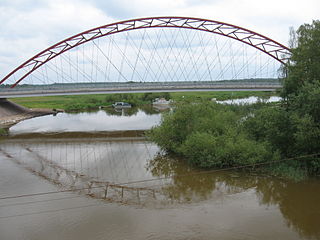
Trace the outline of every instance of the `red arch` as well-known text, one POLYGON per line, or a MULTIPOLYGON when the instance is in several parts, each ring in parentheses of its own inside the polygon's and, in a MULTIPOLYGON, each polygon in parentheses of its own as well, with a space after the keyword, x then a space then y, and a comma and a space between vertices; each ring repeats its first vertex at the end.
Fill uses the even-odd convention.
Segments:
POLYGON ((31 66, 31 68, 11 86, 13 88, 18 84, 26 77, 38 68, 55 57, 71 49, 89 41, 105 36, 121 32, 138 29, 149 28, 155 28, 159 27, 164 28, 184 28, 205 31, 225 36, 247 44, 267 54, 283 64, 285 64, 285 61, 290 53, 289 49, 285 46, 267 37, 247 29, 238 26, 217 21, 198 18, 184 17, 152 17, 148 18, 140 18, 113 23, 92 29, 75 35, 57 43, 34 56, 19 66, 0 81, 0 85, 17 72, 31 66))

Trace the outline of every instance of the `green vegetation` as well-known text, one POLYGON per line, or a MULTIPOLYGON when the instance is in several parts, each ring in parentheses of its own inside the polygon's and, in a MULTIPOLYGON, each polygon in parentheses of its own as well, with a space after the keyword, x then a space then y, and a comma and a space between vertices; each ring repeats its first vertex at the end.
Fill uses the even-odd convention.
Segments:
POLYGON ((104 101, 105 96, 101 95, 71 95, 69 96, 58 96, 36 97, 15 98, 9 99, 16 103, 29 108, 34 108, 63 109, 67 109, 73 105, 77 104, 82 106, 93 105, 92 101, 104 101))
POLYGON ((0 128, 0 138, 2 136, 6 136, 8 133, 7 129, 0 128))
POLYGON ((240 164, 249 164, 262 162, 279 159, 280 155, 277 151, 270 151, 272 146, 265 141, 258 142, 248 136, 244 128, 245 117, 251 108, 243 106, 241 107, 227 106, 214 103, 204 102, 196 105, 184 104, 179 106, 171 113, 165 115, 160 126, 155 128, 150 132, 150 136, 159 146, 168 151, 184 156, 190 164, 203 168, 224 167, 238 166, 240 164))
POLYGON ((204 168, 229 167, 250 164, 257 164, 267 161, 276 161, 281 159, 292 158, 288 161, 284 161, 262 168, 276 175, 292 178, 297 180, 309 175, 320 175, 320 169, 320 108, 320 21, 314 21, 311 25, 307 24, 303 25, 298 29, 295 46, 292 50, 292 56, 289 63, 282 69, 285 74, 284 87, 281 94, 284 99, 280 105, 261 104, 250 106, 225 106, 207 102, 196 104, 181 104, 172 112, 164 115, 161 125, 152 129, 149 134, 151 138, 167 151, 183 156, 190 164, 204 168), (318 155, 301 158, 294 157, 318 154, 318 155))
POLYGON ((252 96, 256 96, 262 98, 268 98, 271 96, 277 95, 277 93, 275 92, 270 91, 266 92, 262 91, 234 91, 236 92, 228 91, 220 91, 222 92, 216 91, 210 91, 206 92, 179 92, 171 93, 172 99, 177 102, 180 102, 181 100, 189 102, 201 101, 206 100, 212 100, 210 99, 215 98, 219 101, 221 101, 231 99, 246 98, 252 96))
POLYGON ((210 100, 215 97, 218 100, 223 100, 235 98, 245 98, 251 96, 256 96, 266 98, 275 94, 275 92, 242 91, 240 92, 186 92, 164 93, 133 93, 129 94, 85 95, 56 96, 40 97, 11 98, 11 100, 16 103, 29 108, 63 109, 67 111, 82 110, 97 108, 100 106, 108 106, 117 101, 124 101, 136 106, 138 105, 149 104, 157 97, 163 97, 167 99, 171 99, 177 102, 184 101, 195 102, 205 100, 210 100))
POLYGON ((170 98, 170 94, 166 93, 144 93, 146 94, 138 93, 133 94, 113 94, 101 95, 103 94, 95 95, 81 95, 59 96, 37 97, 16 98, 10 99, 14 102, 23 106, 30 108, 40 108, 59 109, 63 109, 67 111, 74 111, 90 109, 98 108, 100 106, 111 106, 114 102, 121 101, 127 102, 135 106, 138 105, 150 103, 151 100, 157 97, 163 97, 170 98))

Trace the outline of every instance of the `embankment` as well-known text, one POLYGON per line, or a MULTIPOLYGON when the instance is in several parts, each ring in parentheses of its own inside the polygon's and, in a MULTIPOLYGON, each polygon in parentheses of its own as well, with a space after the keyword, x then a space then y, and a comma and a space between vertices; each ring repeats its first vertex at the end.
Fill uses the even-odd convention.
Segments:
POLYGON ((0 98, 0 128, 6 128, 23 120, 39 116, 56 113, 54 111, 47 109, 29 109, 17 104, 12 102, 5 98, 0 98))

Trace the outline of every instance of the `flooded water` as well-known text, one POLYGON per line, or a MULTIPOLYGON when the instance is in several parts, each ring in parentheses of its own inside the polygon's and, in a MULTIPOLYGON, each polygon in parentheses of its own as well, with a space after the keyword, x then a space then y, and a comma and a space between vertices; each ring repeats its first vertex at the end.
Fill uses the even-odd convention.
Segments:
POLYGON ((216 101, 217 103, 226 104, 233 104, 237 105, 242 104, 251 104, 256 103, 260 101, 261 102, 271 103, 272 102, 278 102, 282 100, 282 98, 277 96, 272 96, 266 99, 263 99, 255 96, 251 96, 247 98, 235 99, 233 99, 221 101, 216 101))
POLYGON ((320 179, 309 179, 298 183, 268 176, 252 174, 239 171, 215 171, 206 173, 186 165, 182 160, 165 154, 153 143, 147 140, 142 131, 159 123, 161 115, 156 112, 137 110, 131 113, 127 112, 115 113, 101 110, 95 113, 61 114, 32 119, 20 123, 10 129, 10 136, 0 142, 0 239, 148 239, 294 239, 320 239, 319 223, 320 219, 320 179))
POLYGON ((134 108, 132 109, 123 109, 118 110, 108 109, 90 112, 72 113, 59 113, 55 116, 49 115, 41 117, 30 119, 19 123, 10 128, 10 134, 32 133, 43 132, 72 132, 76 131, 89 132, 105 131, 126 130, 144 130, 149 129, 160 122, 161 116, 159 112, 149 108, 141 109, 134 108))

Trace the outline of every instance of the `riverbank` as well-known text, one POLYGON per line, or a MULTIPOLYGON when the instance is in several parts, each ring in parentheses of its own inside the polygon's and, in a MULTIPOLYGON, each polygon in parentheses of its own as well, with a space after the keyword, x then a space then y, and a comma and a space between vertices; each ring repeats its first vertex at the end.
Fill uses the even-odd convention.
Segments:
POLYGON ((57 111, 55 111, 48 109, 30 109, 28 112, 17 114, 1 117, 0 118, 0 128, 4 128, 2 129, 8 128, 13 125, 21 121, 36 117, 53 114, 57 113, 57 111))
POLYGON ((263 92, 259 91, 255 92, 248 91, 230 92, 227 91, 223 92, 187 92, 165 93, 143 93, 121 94, 95 95, 83 95, 61 96, 36 97, 16 98, 9 99, 12 101, 27 108, 63 109, 67 111, 82 110, 97 108, 104 106, 111 106, 111 104, 117 101, 126 102, 136 106, 140 106, 146 104, 150 104, 156 97, 163 97, 167 99, 171 98, 174 102, 189 101, 187 102, 204 101, 210 101, 211 99, 215 99, 219 101, 238 98, 246 98, 251 96, 255 96, 263 98, 269 98, 267 97, 278 95, 276 92, 263 92))
POLYGON ((13 125, 23 120, 24 120, 35 117, 40 116, 56 113, 57 111, 55 110, 39 108, 35 109, 30 109, 26 107, 16 103, 4 98, 0 98, 0 128, 4 128, 2 129, 8 128, 12 125, 13 125))

